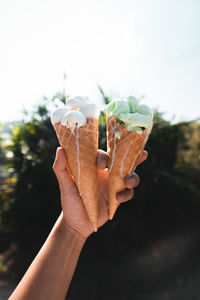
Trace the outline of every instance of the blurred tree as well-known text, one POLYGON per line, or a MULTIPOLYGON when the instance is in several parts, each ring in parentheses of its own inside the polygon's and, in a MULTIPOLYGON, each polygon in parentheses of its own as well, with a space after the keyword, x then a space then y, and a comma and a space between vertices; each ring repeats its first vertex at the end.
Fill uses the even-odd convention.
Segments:
POLYGON ((1 123, 0 125, 0 166, 3 165, 4 161, 3 144, 2 146, 3 142, 2 133, 2 129, 3 125, 1 123))
MULTIPOLYGON (((6 151, 11 155, 7 155, 6 165, 8 169, 12 170, 7 181, 11 180, 15 182, 11 194, 9 190, 9 199, 7 199, 9 209, 4 212, 4 217, 1 223, 1 228, 11 228, 17 230, 31 230, 36 231, 42 228, 46 230, 50 227, 57 217, 60 209, 59 193, 58 192, 56 179, 52 170, 52 165, 58 144, 54 130, 51 124, 47 107, 48 103, 44 102, 37 107, 36 111, 29 115, 29 122, 24 121, 12 128, 11 144, 6 147, 6 151)), ((4 191, 4 198, 8 191, 4 191)), ((61 103, 64 97, 62 94, 61 103)), ((57 94, 56 99, 59 99, 57 94)))
MULTIPOLYGON (((49 105, 57 106, 66 103, 67 96, 59 92, 51 99, 44 98, 42 103, 38 106, 32 114, 28 113, 28 121, 23 121, 19 124, 14 126, 12 130, 11 144, 7 147, 7 151, 12 154, 7 159, 7 167, 12 171, 9 178, 10 182, 9 188, 3 193, 4 201, 7 205, 6 213, 1 212, 1 228, 14 228, 17 230, 37 230, 42 228, 49 229, 53 224, 60 211, 60 205, 58 185, 52 170, 52 165, 58 144, 56 136, 49 117, 49 105)), ((135 198, 148 199, 146 204, 148 208, 147 213, 152 212, 152 216, 156 212, 161 216, 163 221, 172 214, 172 210, 178 206, 180 211, 188 211, 192 204, 200 204, 199 181, 200 175, 193 157, 199 157, 199 124, 194 122, 171 125, 170 122, 165 121, 161 113, 156 112, 154 116, 154 127, 146 148, 150 153, 149 158, 143 166, 138 167, 137 171, 141 176, 142 182, 136 193, 135 198), (191 147, 191 132, 193 132, 193 141, 191 147)), ((119 213, 125 225, 122 230, 116 217, 110 226, 110 230, 116 232, 118 235, 123 233, 126 227, 127 233, 134 228, 133 215, 136 221, 139 215, 135 215, 135 204, 130 202, 129 206, 123 206, 119 213)), ((99 120, 99 148, 106 150, 106 116, 102 111, 99 120)), ((111 100, 100 87, 100 91, 105 105, 111 100)), ((148 219, 149 216, 145 216, 144 221, 148 219)), ((168 226, 167 222, 164 226, 168 226)))
POLYGON ((178 160, 179 166, 182 162, 182 161, 184 157, 184 162, 190 164, 191 165, 196 169, 200 169, 200 123, 198 119, 197 121, 189 122, 184 122, 179 126, 182 126, 182 130, 184 131, 185 143, 181 145, 180 146, 178 151, 180 160, 178 160))
MULTIPOLYGON (((132 299, 133 295, 137 294, 136 290, 148 293, 154 283, 156 290, 159 282, 166 282, 166 274, 158 271, 153 263, 139 269, 137 262, 137 252, 147 248, 155 241, 179 230, 190 227, 199 229, 200 201, 200 169, 199 165, 200 139, 200 125, 198 121, 173 124, 165 120, 161 113, 155 111, 154 118, 154 127, 146 147, 149 153, 149 158, 145 163, 138 167, 136 171, 141 177, 140 185, 136 190, 133 200, 120 206, 114 219, 101 228, 98 233, 98 240, 95 235, 89 239, 80 259, 78 271, 75 275, 71 285, 72 295, 67 296, 71 299, 79 299, 81 290, 83 298, 91 298, 89 286, 93 289, 94 299, 103 299, 106 294, 109 299, 132 299), (151 276, 157 272, 158 276, 151 276), (119 285, 115 285, 119 280, 119 285)), ((49 115, 50 108, 57 107, 66 103, 67 96, 61 92, 57 92, 52 99, 44 98, 40 105, 36 107, 32 113, 25 112, 24 120, 18 124, 12 124, 12 130, 11 141, 9 145, 1 148, 1 158, 5 159, 6 153, 6 165, 9 175, 2 183, 0 193, 0 231, 10 230, 13 234, 17 231, 38 232, 44 236, 49 232, 60 211, 60 202, 58 185, 52 169, 52 165, 58 143, 49 115)), ((29 247, 35 248, 35 255, 42 243, 36 247, 38 237, 34 234, 34 240, 30 246, 25 244, 33 239, 33 235, 22 233, 23 237, 14 261, 21 266, 24 260, 24 252, 20 250, 29 247), (21 252, 21 260, 18 260, 21 252)), ((99 120, 99 148, 106 150, 106 116, 102 111, 99 120)), ((100 87, 100 92, 105 105, 111 100, 100 87)), ((21 273, 23 274, 31 260, 29 251, 27 263, 21 273)), ((175 273, 168 271, 170 280, 175 273)), ((7 123, 6 131, 10 131, 7 123)), ((157 258, 160 266, 161 259, 157 258)))

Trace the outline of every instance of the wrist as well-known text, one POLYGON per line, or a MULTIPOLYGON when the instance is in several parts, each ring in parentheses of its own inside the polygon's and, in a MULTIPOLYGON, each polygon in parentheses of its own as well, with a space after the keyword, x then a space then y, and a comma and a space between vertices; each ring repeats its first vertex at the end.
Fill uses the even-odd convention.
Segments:
POLYGON ((62 236, 68 240, 68 237, 71 237, 71 239, 76 240, 77 240, 78 243, 83 246, 87 239, 88 238, 84 236, 79 232, 71 227, 66 221, 63 216, 63 212, 62 212, 59 217, 56 223, 59 223, 57 224, 58 228, 57 229, 64 235, 62 236))

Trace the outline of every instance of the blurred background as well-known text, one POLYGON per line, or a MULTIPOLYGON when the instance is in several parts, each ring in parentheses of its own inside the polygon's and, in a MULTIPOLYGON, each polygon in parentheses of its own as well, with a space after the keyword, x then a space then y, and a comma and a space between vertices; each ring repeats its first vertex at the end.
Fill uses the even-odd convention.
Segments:
MULTIPOLYGON (((0 124, 0 299, 7 299, 21 278, 48 235, 61 210, 58 185, 52 170, 52 165, 58 143, 49 116, 55 108, 64 105, 69 95, 88 96, 100 106, 103 112, 105 104, 115 97, 134 95, 144 103, 154 108, 154 127, 147 146, 149 157, 145 163, 136 169, 141 178, 140 186, 136 188, 133 200, 120 206, 113 221, 108 223, 95 234, 89 238, 80 257, 79 263, 68 294, 68 299, 75 300, 81 299, 174 300, 199 299, 200 295, 200 92, 200 1, 196 0, 101 0, 67 0, 34 0, 8 0, 0 3, 0 93, 1 97, 0 124)), ((106 150, 106 133, 105 116, 102 111, 99 121, 99 148, 106 150)))

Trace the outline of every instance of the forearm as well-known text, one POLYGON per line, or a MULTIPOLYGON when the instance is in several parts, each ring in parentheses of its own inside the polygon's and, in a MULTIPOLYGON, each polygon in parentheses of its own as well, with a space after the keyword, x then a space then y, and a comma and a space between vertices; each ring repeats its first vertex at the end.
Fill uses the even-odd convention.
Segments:
POLYGON ((78 259, 79 255, 84 244, 85 240, 81 235, 68 227, 63 222, 62 214, 57 221, 45 243, 31 265, 19 284, 8 300, 42 300, 46 299, 51 300, 56 300, 65 299, 66 294, 70 284, 78 259))

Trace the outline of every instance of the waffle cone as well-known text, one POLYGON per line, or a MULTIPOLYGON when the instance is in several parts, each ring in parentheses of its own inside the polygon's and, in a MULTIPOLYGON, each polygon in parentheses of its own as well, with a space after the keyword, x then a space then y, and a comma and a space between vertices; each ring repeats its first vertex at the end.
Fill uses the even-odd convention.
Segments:
POLYGON ((120 203, 116 199, 117 193, 125 189, 124 177, 132 173, 136 168, 139 161, 144 148, 148 139, 149 132, 146 128, 142 134, 138 134, 134 131, 128 131, 126 126, 122 126, 116 121, 115 117, 107 117, 107 141, 109 161, 108 166, 108 188, 109 210, 109 219, 112 219, 120 203), (116 138, 114 132, 117 131, 120 135, 120 139, 116 138))
POLYGON ((75 128, 74 132, 65 126, 59 124, 55 124, 54 127, 60 144, 65 150, 70 171, 73 177, 82 199, 87 212, 89 218, 93 226, 95 231, 97 231, 98 204, 98 192, 97 169, 96 162, 98 146, 98 121, 95 119, 89 119, 87 124, 79 128, 75 128))

